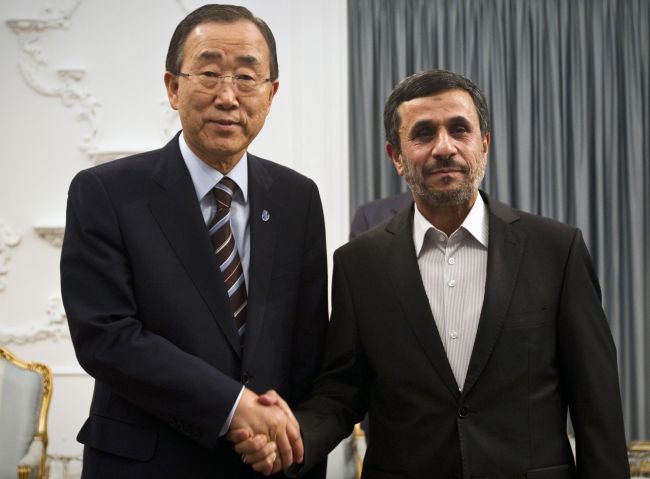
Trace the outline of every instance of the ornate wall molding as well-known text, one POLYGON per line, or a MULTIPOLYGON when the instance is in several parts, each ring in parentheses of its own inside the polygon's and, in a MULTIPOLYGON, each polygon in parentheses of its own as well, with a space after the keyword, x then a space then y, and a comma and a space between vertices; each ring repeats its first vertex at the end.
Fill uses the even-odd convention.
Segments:
POLYGON ((87 130, 79 147, 85 154, 90 155, 96 151, 100 135, 100 129, 102 105, 82 83, 86 72, 82 69, 52 69, 41 48, 41 36, 48 31, 67 30, 72 16, 80 4, 82 0, 75 0, 66 7, 47 8, 42 11, 39 18, 6 20, 6 24, 17 36, 22 52, 22 57, 19 62, 21 72, 26 82, 33 90, 42 95, 50 97, 60 97, 65 106, 77 112, 76 119, 86 125, 87 130))
POLYGON ((197 6, 193 7, 192 7, 187 4, 188 2, 184 0, 177 0, 177 2, 184 12, 188 13, 195 9, 195 8, 199 8, 197 6))
POLYGON ((116 159, 132 155, 138 153, 137 151, 94 151, 88 155, 92 163, 96 165, 112 161, 116 159))
POLYGON ((32 321, 24 325, 13 327, 0 327, 0 344, 23 344, 36 342, 51 339, 57 341, 57 340, 70 337, 69 331, 67 325, 67 319, 60 296, 52 296, 49 300, 46 312, 47 318, 42 321, 32 321))
POLYGON ((38 224, 34 226, 34 230, 38 235, 53 246, 58 248, 62 245, 65 228, 64 226, 58 224, 54 225, 48 224, 38 224))
POLYGON ((0 293, 6 288, 6 283, 3 278, 9 271, 6 265, 10 258, 7 252, 7 248, 17 246, 21 240, 21 236, 15 232, 0 218, 0 293))

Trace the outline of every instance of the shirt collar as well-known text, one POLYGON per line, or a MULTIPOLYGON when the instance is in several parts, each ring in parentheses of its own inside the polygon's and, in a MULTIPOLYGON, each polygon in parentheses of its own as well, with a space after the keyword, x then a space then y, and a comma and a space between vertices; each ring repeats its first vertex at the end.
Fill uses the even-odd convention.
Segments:
MULTIPOLYGON (((487 209, 480 193, 479 193, 475 202, 459 229, 462 228, 472 235, 476 240, 486 248, 488 245, 488 233, 489 233, 487 209)), ((440 231, 427 220, 419 210, 416 203, 414 210, 413 237, 414 244, 417 258, 419 256, 422 249, 427 231, 432 228, 436 231, 440 231)))
MULTIPOLYGON (((190 149, 185 140, 183 132, 179 137, 179 145, 182 156, 191 176, 198 199, 200 200, 213 189, 216 184, 224 177, 224 175, 203 161, 190 149)), ((226 175, 236 183, 243 195, 244 203, 247 203, 247 187, 248 183, 247 160, 247 154, 246 151, 242 157, 231 171, 226 175)))

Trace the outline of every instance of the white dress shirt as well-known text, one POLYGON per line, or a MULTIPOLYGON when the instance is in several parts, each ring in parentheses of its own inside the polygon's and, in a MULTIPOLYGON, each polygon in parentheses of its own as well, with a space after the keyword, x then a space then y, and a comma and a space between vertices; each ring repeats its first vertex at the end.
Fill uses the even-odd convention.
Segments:
POLYGON ((487 266, 488 247, 488 219, 487 210, 480 193, 473 206, 460 227, 449 236, 429 223, 416 206, 414 216, 413 239, 421 276, 435 322, 458 386, 462 391, 475 339, 484 296, 487 266))
MULTIPOLYGON (((231 206, 231 227, 244 272, 246 289, 249 282, 250 244, 250 229, 249 225, 250 207, 248 201, 247 187, 248 185, 247 154, 244 155, 227 175, 231 179, 237 184, 238 188, 233 196, 231 206)), ((185 163, 188 169, 197 194, 204 220, 208 224, 216 212, 216 201, 211 189, 225 176, 201 160, 189 147, 184 139, 184 132, 179 137, 179 146, 185 163)), ((222 436, 226 434, 230 426, 234 413, 244 391, 243 384, 239 395, 232 407, 228 416, 218 435, 222 436)))

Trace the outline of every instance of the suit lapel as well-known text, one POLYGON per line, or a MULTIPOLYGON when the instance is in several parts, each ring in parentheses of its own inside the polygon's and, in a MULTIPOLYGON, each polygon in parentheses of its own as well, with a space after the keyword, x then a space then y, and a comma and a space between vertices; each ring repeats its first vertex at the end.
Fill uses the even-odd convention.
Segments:
POLYGON ((245 357, 253 357, 253 352, 258 342, 263 325, 268 294, 272 272, 272 268, 277 237, 277 221, 274 221, 274 214, 279 206, 272 192, 273 179, 259 158, 249 154, 248 174, 249 178, 250 220, 250 256, 248 292, 247 323, 245 337, 245 357))
POLYGON ((160 194, 151 197, 149 204, 149 208, 171 246, 212 313, 234 351, 240 354, 239 340, 231 314, 224 285, 218 272, 218 267, 190 175, 181 156, 177 135, 161 152, 161 157, 154 172, 153 179, 160 187, 160 194))
POLYGON ((513 293, 519 268, 523 254, 525 241, 525 233, 510 226, 519 218, 511 208, 494 200, 490 200, 484 195, 489 211, 489 237, 487 271, 484 301, 475 342, 470 361, 462 395, 466 396, 476 382, 488 361, 500 333, 513 293))
POLYGON ((382 255, 386 260, 386 277, 390 278, 406 318, 425 354, 452 395, 458 399, 460 393, 433 318, 428 300, 422 281, 416 257, 412 236, 412 227, 413 207, 400 211, 385 227, 390 236, 382 255))

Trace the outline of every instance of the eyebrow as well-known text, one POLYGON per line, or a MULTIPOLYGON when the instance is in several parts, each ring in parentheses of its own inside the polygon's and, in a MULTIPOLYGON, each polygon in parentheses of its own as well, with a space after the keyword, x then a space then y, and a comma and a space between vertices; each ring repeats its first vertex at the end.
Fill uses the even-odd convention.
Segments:
MULTIPOLYGON (((465 126, 471 126, 471 123, 467 117, 460 115, 449 118, 446 120, 445 124, 461 124, 465 126)), ((433 127, 436 125, 429 119, 423 119, 418 121, 411 126, 410 131, 412 131, 418 128, 425 127, 433 127)))
MULTIPOLYGON (((258 58, 252 55, 245 54, 239 56, 235 59, 237 63, 242 63, 246 65, 253 66, 257 66, 261 64, 258 58)), ((212 51, 211 50, 200 52, 199 59, 205 61, 210 61, 219 60, 223 59, 223 55, 217 51, 212 51)))

